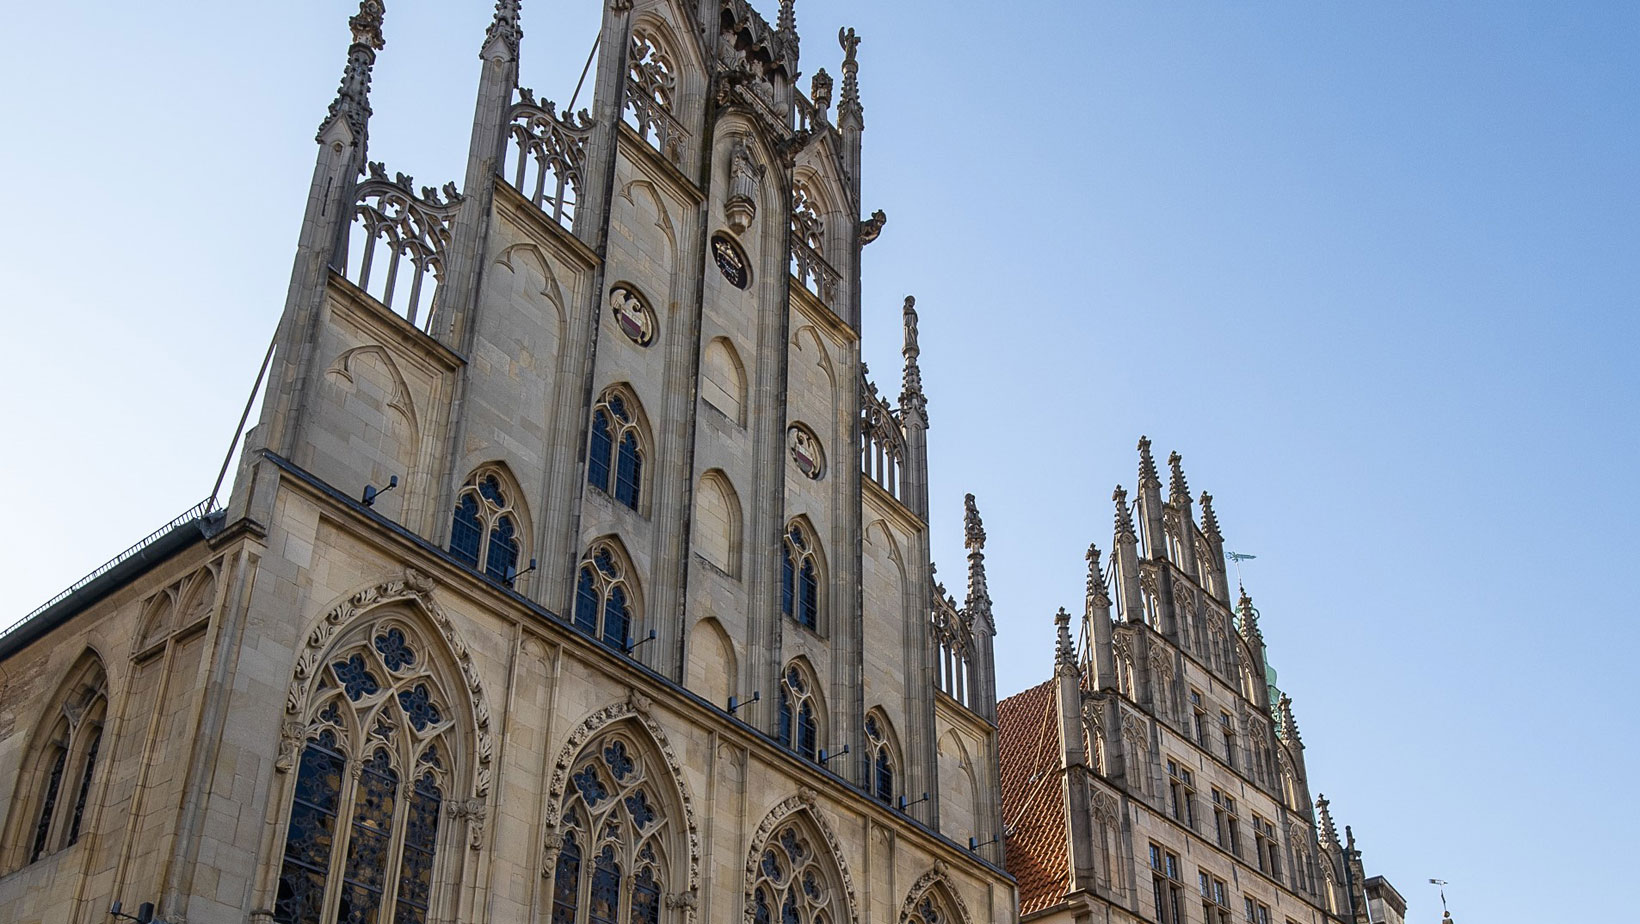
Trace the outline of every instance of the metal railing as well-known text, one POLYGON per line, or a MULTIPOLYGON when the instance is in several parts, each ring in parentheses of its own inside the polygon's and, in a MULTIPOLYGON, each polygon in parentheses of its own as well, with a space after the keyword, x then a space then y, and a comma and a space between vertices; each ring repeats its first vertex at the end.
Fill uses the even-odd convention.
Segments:
POLYGON ((0 639, 8 635, 120 564, 138 554, 174 530, 206 516, 216 509, 216 498, 210 498, 196 504, 189 509, 75 582, 29 613, 0 632, 0 639))

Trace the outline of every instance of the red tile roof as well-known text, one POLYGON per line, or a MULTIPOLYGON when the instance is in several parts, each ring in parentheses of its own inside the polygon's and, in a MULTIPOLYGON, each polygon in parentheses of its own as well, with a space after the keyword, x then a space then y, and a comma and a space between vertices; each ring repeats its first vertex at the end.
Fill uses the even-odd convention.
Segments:
POLYGON ((999 757, 1004 822, 1011 833, 1006 842, 1006 867, 1017 881, 1021 916, 1045 909, 1061 900, 1071 887, 1068 863, 1066 810, 1059 757, 1061 749, 1055 681, 1049 680, 998 703, 999 757))

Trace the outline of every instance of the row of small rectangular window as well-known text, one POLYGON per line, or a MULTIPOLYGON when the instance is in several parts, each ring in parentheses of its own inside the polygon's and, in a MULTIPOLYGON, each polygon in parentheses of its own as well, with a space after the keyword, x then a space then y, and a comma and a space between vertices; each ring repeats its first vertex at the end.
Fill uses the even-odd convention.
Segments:
MULTIPOLYGON (((1181 864, 1177 855, 1151 842, 1149 846, 1150 865, 1153 872, 1153 896, 1159 924, 1188 924, 1183 912, 1181 864)), ((1198 871, 1199 889, 1202 900, 1203 920, 1207 924, 1231 924, 1231 906, 1227 883, 1205 871, 1198 871)), ((1250 924, 1271 924, 1271 911, 1269 906, 1244 895, 1245 920, 1250 924)))
MULTIPOLYGON (((1195 787, 1193 772, 1170 758, 1166 763, 1169 780, 1169 810, 1171 817, 1196 830, 1195 787)), ((1214 825, 1218 846, 1240 857, 1240 833, 1235 798, 1214 786, 1211 791, 1214 808, 1214 825)), ((1256 861, 1259 871, 1279 880, 1280 869, 1279 860, 1280 854, 1273 823, 1254 814, 1252 820, 1255 835, 1256 861)))

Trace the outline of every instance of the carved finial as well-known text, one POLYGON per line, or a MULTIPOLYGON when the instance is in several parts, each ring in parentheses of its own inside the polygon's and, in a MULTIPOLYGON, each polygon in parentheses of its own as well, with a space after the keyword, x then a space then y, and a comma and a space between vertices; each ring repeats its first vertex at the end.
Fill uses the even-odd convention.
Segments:
POLYGON ((1338 836, 1334 821, 1330 812, 1330 803, 1323 794, 1318 796, 1315 804, 1318 811, 1318 817, 1320 829, 1320 836, 1324 844, 1335 848, 1339 846, 1338 836))
POLYGON ((371 112, 368 100, 372 69, 377 53, 385 44, 382 34, 384 7, 381 0, 361 0, 358 13, 349 19, 352 40, 348 52, 348 59, 337 95, 330 105, 326 118, 319 131, 322 137, 326 127, 339 117, 347 121, 358 142, 362 144, 371 112))
POLYGON ((811 79, 810 99, 815 109, 822 117, 830 107, 832 102, 833 80, 824 68, 820 68, 811 79))
POLYGON ((518 61, 522 34, 520 19, 521 0, 497 0, 495 12, 491 23, 486 32, 485 48, 498 39, 504 42, 513 61, 518 61))
POLYGON ((875 241, 880 234, 887 220, 886 213, 880 209, 874 211, 869 218, 861 221, 860 226, 860 243, 862 247, 875 241))
POLYGON ((858 82, 857 78, 858 66, 856 55, 860 40, 852 27, 839 30, 839 43, 845 53, 845 58, 842 64, 843 83, 839 105, 840 115, 851 116, 858 124, 863 113, 863 109, 860 103, 858 82))
POLYGON ((1115 504, 1115 533, 1120 538, 1136 538, 1136 532, 1127 499, 1128 495, 1123 486, 1117 485, 1111 498, 1115 504))
POLYGON ((920 348, 918 340, 918 315, 915 309, 915 298, 909 295, 905 299, 903 309, 904 335, 904 346, 902 351, 905 361, 902 392, 900 401, 902 408, 914 410, 920 414, 926 414, 926 398, 923 393, 919 364, 920 348))
POLYGON ((1222 535, 1212 504, 1212 496, 1204 490, 1200 496, 1200 504, 1202 511, 1202 527, 1205 534, 1217 541, 1222 541, 1222 535))
POLYGON ((986 537, 974 495, 970 493, 965 495, 964 530, 964 544, 968 551, 968 584, 965 608, 972 615, 984 615, 987 625, 991 625, 991 600, 989 596, 983 553, 986 537))
POLYGON ((1302 746, 1302 743, 1293 714, 1291 697, 1284 693, 1280 698, 1278 704, 1283 739, 1302 746))
POLYGON ((1085 556, 1088 564, 1086 594, 1088 607, 1091 609, 1097 602, 1109 607, 1110 602, 1101 565, 1101 553, 1095 544, 1090 544, 1085 556))
POLYGON ((777 21, 777 32, 785 39, 795 39, 796 35, 795 20, 795 5, 794 0, 780 0, 777 21))
POLYGON ((1154 459, 1151 453, 1151 441, 1145 436, 1141 436, 1137 447, 1140 454, 1139 485, 1141 489, 1151 486, 1159 487, 1160 483, 1154 459))
POLYGON ((1170 502, 1188 502, 1189 498, 1188 484, 1182 471, 1182 457, 1175 451, 1170 453, 1168 460, 1170 468, 1170 502))
POLYGON ((1058 673, 1073 672, 1078 669, 1077 659, 1069 628, 1070 616, 1066 609, 1061 606, 1055 617, 1057 637, 1056 648, 1056 668, 1058 673))
POLYGON ((1236 609, 1239 618, 1241 633, 1245 638, 1256 640, 1262 645, 1262 636, 1258 624, 1258 611, 1254 608, 1251 597, 1242 586, 1238 586, 1239 597, 1236 609))

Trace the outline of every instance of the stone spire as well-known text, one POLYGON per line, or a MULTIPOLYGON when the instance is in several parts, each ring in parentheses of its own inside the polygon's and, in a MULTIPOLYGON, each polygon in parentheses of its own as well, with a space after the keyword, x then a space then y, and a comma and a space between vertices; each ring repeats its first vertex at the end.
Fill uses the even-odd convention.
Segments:
POLYGON ((1250 641, 1256 641, 1261 647, 1263 643, 1262 634, 1258 626, 1258 611, 1253 607, 1252 600, 1243 587, 1239 587, 1240 594, 1236 609, 1239 617, 1241 634, 1250 641))
POLYGON ((1170 453, 1168 460, 1170 471, 1169 501, 1176 503, 1181 500, 1188 502, 1189 498, 1189 492, 1188 485, 1182 470, 1182 458, 1177 451, 1170 453))
POLYGON ((385 7, 380 0, 361 0, 358 13, 349 19, 352 40, 343 77, 336 96, 330 105, 325 121, 321 124, 318 135, 322 137, 327 128, 338 119, 345 120, 358 144, 363 144, 371 111, 368 99, 372 68, 378 51, 386 45, 381 32, 385 7))
POLYGON ((1069 628, 1070 615, 1062 606, 1055 617, 1057 635, 1056 650, 1056 672, 1061 674, 1069 672, 1078 672, 1080 668, 1077 659, 1069 628))
POLYGON ((926 398, 924 394, 918 361, 920 350, 918 339, 918 315, 914 308, 915 298, 909 295, 905 299, 903 309, 904 335, 904 346, 902 352, 905 359, 903 378, 903 387, 900 399, 902 409, 913 410, 926 419, 926 398))
POLYGON ((1141 490, 1149 485, 1159 488, 1160 483, 1156 465, 1151 452, 1151 442, 1147 436, 1141 436, 1137 446, 1140 456, 1139 479, 1138 483, 1141 490))
POLYGON ((851 118, 857 128, 863 126, 863 108, 860 103, 859 90, 857 78, 858 66, 856 54, 860 40, 851 27, 839 30, 839 42, 845 53, 845 58, 842 64, 843 84, 838 108, 840 121, 851 118))
POLYGON ((1302 741, 1292 711, 1292 701, 1290 696, 1283 693, 1279 701, 1278 706, 1282 730, 1282 738, 1302 747, 1302 741))
POLYGON ((777 33, 783 43, 789 43, 789 47, 795 50, 797 46, 798 40, 795 24, 795 5, 794 0, 780 0, 777 21, 777 33))
POLYGON ((1108 607, 1110 602, 1101 565, 1101 553, 1096 544, 1090 544, 1085 556, 1088 563, 1086 594, 1088 606, 1090 610, 1097 601, 1108 607))
POLYGON ((1319 827, 1319 832, 1323 845, 1334 850, 1340 849, 1338 834, 1334 821, 1330 812, 1330 803, 1323 794, 1318 796, 1315 804, 1318 811, 1319 827))
POLYGON ((486 32, 485 47, 497 40, 504 42, 513 60, 518 60, 522 35, 520 20, 521 0, 497 0, 495 12, 491 23, 486 32))
POLYGON ((1135 527, 1127 500, 1128 494, 1122 486, 1118 485, 1113 492, 1112 499, 1115 504, 1115 531, 1118 537, 1136 537, 1135 527))
POLYGON ((986 536, 973 493, 965 494, 964 543, 968 551, 968 587, 965 605, 970 613, 975 613, 977 609, 983 609, 989 622, 991 602, 988 591, 983 552, 986 536))
POLYGON ((1222 541, 1222 534, 1212 506, 1212 496, 1204 490, 1200 496, 1200 503, 1202 511, 1202 526, 1204 534, 1217 541, 1222 541))

